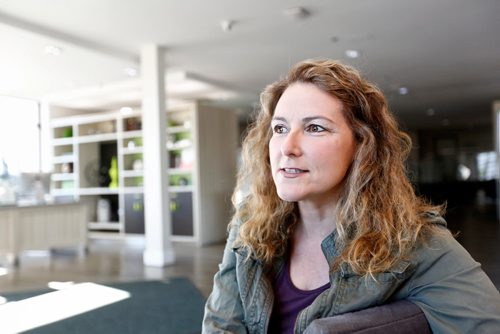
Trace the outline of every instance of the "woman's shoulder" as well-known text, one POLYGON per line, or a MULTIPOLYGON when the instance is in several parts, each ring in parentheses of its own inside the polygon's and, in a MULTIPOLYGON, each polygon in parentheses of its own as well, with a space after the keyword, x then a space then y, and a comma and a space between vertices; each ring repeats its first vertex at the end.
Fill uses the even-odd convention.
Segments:
POLYGON ((471 268, 479 265, 462 245, 457 241, 455 237, 447 227, 445 220, 441 217, 435 217, 436 221, 426 228, 422 233, 411 256, 414 263, 417 267, 417 271, 428 275, 442 276, 450 275, 457 272, 471 268))

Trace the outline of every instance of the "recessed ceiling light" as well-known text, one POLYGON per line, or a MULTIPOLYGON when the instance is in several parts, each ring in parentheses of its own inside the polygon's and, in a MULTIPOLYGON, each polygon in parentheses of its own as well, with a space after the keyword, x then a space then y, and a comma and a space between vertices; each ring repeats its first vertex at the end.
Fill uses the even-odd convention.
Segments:
POLYGON ((349 49, 345 51, 345 54, 348 58, 355 59, 360 57, 360 51, 352 49, 349 49))
POLYGON ((398 88, 398 93, 401 95, 407 95, 409 92, 408 88, 404 86, 402 86, 398 88))
POLYGON ((294 7, 286 9, 283 11, 283 15, 293 20, 300 20, 310 16, 311 13, 306 9, 303 7, 297 6, 299 7, 294 7))
POLYGON ((63 50, 60 47, 52 45, 47 45, 44 50, 45 53, 53 56, 57 56, 61 55, 63 50))
POLYGON ((442 125, 446 127, 450 125, 450 123, 449 119, 443 119, 442 121, 442 125))
POLYGON ((435 110, 432 108, 428 108, 430 109, 427 109, 426 113, 428 116, 432 116, 435 115, 435 110))
POLYGON ((136 68, 132 67, 126 67, 128 68, 124 68, 123 71, 124 74, 130 77, 136 77, 138 74, 138 70, 136 68))
POLYGON ((236 21, 227 19, 225 20, 221 20, 220 23, 221 29, 225 32, 230 32, 232 29, 236 21))

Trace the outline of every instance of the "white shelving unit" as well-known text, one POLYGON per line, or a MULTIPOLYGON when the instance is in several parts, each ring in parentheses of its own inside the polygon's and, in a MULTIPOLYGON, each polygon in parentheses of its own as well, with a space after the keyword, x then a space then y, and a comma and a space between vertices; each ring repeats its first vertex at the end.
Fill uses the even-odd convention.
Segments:
MULTIPOLYGON (((70 197, 90 204, 89 230, 124 235, 144 232, 143 200, 142 141, 141 111, 137 109, 125 115, 117 111, 112 111, 74 115, 75 110, 69 110, 70 116, 60 116, 51 120, 53 158, 52 195, 56 197, 70 197), (114 221, 97 222, 97 203, 100 198, 114 199, 116 212, 114 221), (116 187, 109 187, 107 177, 110 155, 116 157, 118 176, 116 187)), ((197 103, 190 103, 167 112, 167 140, 165 147, 169 154, 169 168, 166 172, 169 176, 169 190, 173 240, 192 241, 201 245, 224 240, 231 212, 230 197, 235 183, 237 139, 237 117, 233 111, 207 108, 197 103)), ((58 115, 64 114, 58 106, 58 115)))
POLYGON ((111 221, 103 222, 97 222, 97 199, 104 197, 110 199, 115 198, 114 202, 118 202, 121 191, 120 186, 112 188, 99 184, 99 149, 101 145, 116 146, 119 142, 119 136, 120 130, 118 125, 121 120, 120 114, 116 112, 99 113, 56 118, 51 120, 53 154, 52 195, 56 197, 68 197, 85 202, 90 206, 90 212, 88 226, 89 230, 97 230, 114 231, 120 233, 124 233, 124 221, 122 216, 118 211, 111 221))

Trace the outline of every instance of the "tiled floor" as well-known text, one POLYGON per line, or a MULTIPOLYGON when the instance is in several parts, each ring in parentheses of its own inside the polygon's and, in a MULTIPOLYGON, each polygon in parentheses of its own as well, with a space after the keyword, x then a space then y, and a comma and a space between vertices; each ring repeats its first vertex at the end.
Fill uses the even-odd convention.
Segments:
MULTIPOLYGON (((143 245, 140 241, 128 242, 121 240, 114 240, 92 239, 90 243, 89 252, 86 256, 78 257, 72 250, 55 252, 50 256, 45 253, 33 253, 22 256, 20 266, 10 270, 4 275, 0 277, 0 294, 10 292, 46 288, 49 281, 57 281, 92 282, 101 283, 150 279, 164 279, 169 277, 182 276, 190 278, 205 296, 209 295, 211 289, 213 276, 217 269, 222 255, 223 245, 198 248, 191 244, 185 243, 174 243, 177 264, 163 268, 147 268, 142 265, 142 253, 143 245)), ((500 287, 500 223, 496 221, 494 210, 490 209, 481 210, 475 209, 451 209, 446 217, 450 228, 454 233, 460 231, 458 239, 477 261, 482 263, 484 269, 499 290, 500 287)))

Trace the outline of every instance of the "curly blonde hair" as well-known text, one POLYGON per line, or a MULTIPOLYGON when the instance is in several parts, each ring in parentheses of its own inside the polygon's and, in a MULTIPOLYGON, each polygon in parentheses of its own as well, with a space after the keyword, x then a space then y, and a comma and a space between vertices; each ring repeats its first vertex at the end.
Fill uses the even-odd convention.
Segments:
POLYGON ((348 172, 340 199, 336 205, 337 244, 343 246, 335 266, 346 263, 358 274, 372 274, 386 270, 408 255, 422 232, 432 229, 432 220, 442 215, 443 207, 432 206, 417 196, 406 174, 405 161, 411 148, 411 138, 400 130, 388 107, 385 97, 375 85, 367 81, 353 68, 331 60, 306 60, 295 65, 284 78, 266 87, 260 98, 261 105, 255 121, 247 133, 242 150, 242 164, 235 193, 249 187, 242 201, 237 204, 234 195, 233 200, 236 209, 233 221, 242 222, 236 244, 248 249, 251 254, 265 263, 270 263, 275 257, 284 255, 289 239, 300 217, 297 203, 283 201, 278 196, 272 179, 269 152, 269 141, 271 137, 271 121, 278 101, 287 87, 296 82, 310 83, 342 102, 344 115, 357 141, 357 148, 354 160, 348 172))

